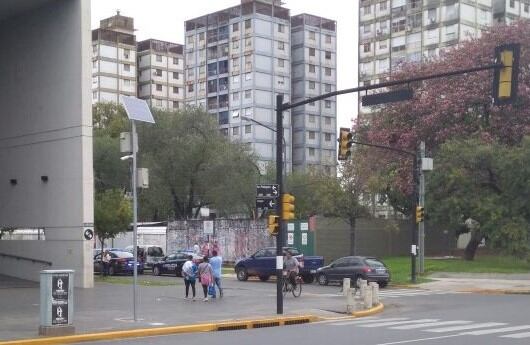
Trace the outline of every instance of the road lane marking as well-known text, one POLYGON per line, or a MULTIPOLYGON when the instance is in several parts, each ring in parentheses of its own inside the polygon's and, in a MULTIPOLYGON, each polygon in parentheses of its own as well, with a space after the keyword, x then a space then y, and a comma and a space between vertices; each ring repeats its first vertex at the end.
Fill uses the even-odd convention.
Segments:
POLYGON ((460 334, 451 334, 453 335, 448 335, 436 337, 423 338, 407 340, 393 342, 374 344, 377 345, 391 345, 408 343, 424 341, 428 340, 432 340, 448 338, 454 337, 461 336, 460 334))
POLYGON ((515 338, 517 339, 530 337, 530 332, 523 332, 525 333, 520 333, 505 335, 500 336, 500 337, 509 338, 515 338))
POLYGON ((376 327, 381 327, 399 325, 417 323, 434 322, 439 320, 437 319, 416 319, 418 320, 398 321, 384 322, 365 324, 359 326, 362 327, 371 327, 369 328, 376 327))
POLYGON ((472 331, 463 333, 461 334, 470 335, 484 335, 498 333, 499 333, 522 330, 526 329, 530 329, 530 325, 524 325, 520 326, 515 326, 500 328, 490 329, 484 330, 472 331))
POLYGON ((379 319, 381 318, 367 320, 364 318, 361 319, 342 322, 337 322, 330 325, 337 326, 358 325, 363 324, 367 324, 372 322, 393 321, 400 321, 409 320, 409 318, 387 318, 379 319))
POLYGON ((448 327, 429 329, 424 330, 424 331, 431 332, 435 332, 439 333, 444 332, 450 332, 466 330, 470 329, 485 328, 490 327, 501 326, 506 325, 506 323, 492 322, 489 322, 485 323, 477 323, 469 325, 457 326, 452 327, 448 327))
POLYGON ((456 320, 455 320, 454 321, 450 321, 434 322, 419 324, 402 326, 390 327, 390 329, 401 330, 406 330, 423 328, 435 326, 459 325, 472 323, 472 321, 456 320))

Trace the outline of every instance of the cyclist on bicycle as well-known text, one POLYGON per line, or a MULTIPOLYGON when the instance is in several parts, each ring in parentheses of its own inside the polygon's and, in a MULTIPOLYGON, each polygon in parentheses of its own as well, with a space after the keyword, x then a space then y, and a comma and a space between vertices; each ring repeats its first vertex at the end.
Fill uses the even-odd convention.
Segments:
POLYGON ((291 252, 290 251, 286 251, 286 257, 284 261, 284 270, 286 273, 286 275, 293 287, 297 286, 296 285, 296 278, 299 272, 299 264, 298 260, 294 257, 293 257, 291 252))

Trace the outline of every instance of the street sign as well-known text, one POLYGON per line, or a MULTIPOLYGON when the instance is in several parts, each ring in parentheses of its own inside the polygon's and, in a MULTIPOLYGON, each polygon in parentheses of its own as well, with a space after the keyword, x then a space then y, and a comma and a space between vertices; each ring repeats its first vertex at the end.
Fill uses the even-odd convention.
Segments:
POLYGON ((263 198, 257 197, 256 200, 256 208, 259 209, 274 209, 276 205, 276 199, 268 198, 263 198))
POLYGON ((412 89, 400 89, 388 92, 378 93, 362 96, 362 102, 361 100, 363 106, 371 106, 375 105, 395 102, 400 101, 409 100, 413 98, 413 93, 412 89))
POLYGON ((256 186, 256 195, 259 197, 273 197, 275 198, 279 196, 279 188, 278 184, 259 184, 257 185, 256 186))

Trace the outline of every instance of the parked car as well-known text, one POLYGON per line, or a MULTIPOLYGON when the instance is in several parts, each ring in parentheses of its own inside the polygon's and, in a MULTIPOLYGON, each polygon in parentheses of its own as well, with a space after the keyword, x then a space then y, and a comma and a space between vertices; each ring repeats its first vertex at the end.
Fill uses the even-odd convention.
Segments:
POLYGON ((369 282, 377 282, 382 287, 386 287, 390 281, 390 272, 389 270, 382 261, 374 257, 352 256, 338 258, 330 264, 317 270, 317 280, 320 285, 326 285, 331 282, 341 282, 345 278, 350 278, 355 285, 359 278, 366 280, 369 282))
MULTIPOLYGON (((276 274, 276 247, 270 247, 259 250, 248 258, 243 259, 237 262, 235 266, 235 270, 238 280, 242 281, 246 281, 249 276, 258 276, 260 280, 267 281, 271 275, 276 274)), ((297 258, 300 263, 300 274, 305 283, 312 283, 318 268, 323 266, 324 260, 322 256, 304 256, 297 248, 291 247, 285 247, 284 251, 288 250, 297 258)))
POLYGON ((177 276, 182 276, 182 267, 185 262, 190 254, 182 252, 176 252, 178 253, 173 253, 165 257, 160 261, 153 264, 153 275, 158 276, 162 274, 171 274, 177 276))
MULTIPOLYGON (((114 275, 118 273, 133 274, 134 266, 134 258, 132 254, 128 252, 122 251, 108 251, 111 258, 109 269, 109 275, 114 275)), ((102 253, 94 255, 94 272, 102 272, 103 268, 102 257, 102 253)), ((137 262, 137 271, 139 274, 143 274, 144 266, 142 262, 137 262)))
MULTIPOLYGON (((154 264, 155 263, 160 261, 165 257, 162 247, 155 245, 138 245, 137 254, 139 258, 143 258, 143 261, 146 269, 152 269, 154 264)), ((131 253, 133 252, 133 246, 131 245, 125 248, 125 250, 131 253)))

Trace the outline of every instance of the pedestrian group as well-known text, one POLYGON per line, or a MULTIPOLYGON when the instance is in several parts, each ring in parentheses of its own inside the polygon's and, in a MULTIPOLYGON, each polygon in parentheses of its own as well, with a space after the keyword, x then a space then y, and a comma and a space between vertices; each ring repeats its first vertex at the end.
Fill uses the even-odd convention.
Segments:
POLYGON ((212 257, 204 256, 201 263, 197 264, 192 255, 189 255, 187 260, 182 267, 182 273, 185 284, 185 297, 189 299, 189 291, 191 286, 192 298, 194 302, 196 298, 196 292, 195 283, 197 279, 202 286, 203 294, 203 301, 208 301, 209 297, 216 298, 217 293, 216 286, 219 292, 219 297, 223 297, 223 290, 221 284, 222 262, 222 257, 218 255, 217 249, 211 251, 212 257))

